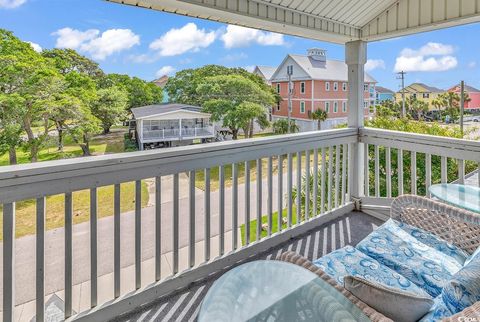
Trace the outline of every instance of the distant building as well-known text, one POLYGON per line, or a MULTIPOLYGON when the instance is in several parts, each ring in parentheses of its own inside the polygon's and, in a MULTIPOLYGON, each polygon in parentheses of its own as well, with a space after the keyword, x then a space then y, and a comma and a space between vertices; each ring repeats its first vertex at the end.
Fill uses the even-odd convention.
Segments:
MULTIPOLYGON (((405 99, 412 97, 417 99, 417 100, 426 102, 429 106, 429 110, 434 109, 434 106, 432 105, 432 101, 437 98, 441 94, 445 92, 445 91, 441 89, 421 83, 414 83, 404 88, 405 95, 405 99)), ((402 100, 402 89, 395 94, 396 101, 401 102, 402 100)))
POLYGON ((167 82, 170 76, 164 75, 163 76, 151 82, 153 83, 159 87, 163 89, 163 103, 168 103, 169 101, 169 97, 167 91, 164 89, 167 82))
POLYGON ((376 104, 380 104, 385 101, 395 101, 395 92, 389 89, 377 85, 375 88, 376 92, 376 104))
POLYGON ((253 72, 254 74, 258 75, 264 79, 266 83, 270 84, 271 83, 270 80, 277 68, 278 67, 264 66, 256 66, 253 72))
MULTIPOLYGON (((270 78, 270 82, 282 99, 278 105, 273 107, 272 120, 288 117, 288 84, 287 65, 293 65, 292 81, 293 85, 291 118, 295 120, 301 131, 317 130, 317 122, 311 119, 312 112, 318 109, 322 109, 328 112, 328 119, 322 123, 322 129, 330 128, 347 122, 348 108, 348 73, 347 66, 344 61, 331 60, 327 59, 325 50, 314 48, 308 50, 307 55, 287 55, 270 78)), ((369 117, 369 107, 375 104, 375 88, 376 80, 365 72, 364 112, 365 117, 369 117)))
POLYGON ((201 112, 201 107, 182 104, 161 104, 141 107, 131 109, 132 115, 132 119, 130 122, 130 130, 134 132, 137 143, 140 150, 147 148, 176 146, 192 144, 194 140, 199 139, 205 141, 214 139, 216 135, 215 126, 210 120, 211 114, 201 112))
MULTIPOLYGON (((464 89, 470 99, 470 101, 464 103, 464 108, 467 109, 480 109, 480 90, 471 86, 465 84, 464 89)), ((448 88, 448 92, 454 92, 459 94, 460 96, 460 84, 458 84, 449 89, 448 88)))

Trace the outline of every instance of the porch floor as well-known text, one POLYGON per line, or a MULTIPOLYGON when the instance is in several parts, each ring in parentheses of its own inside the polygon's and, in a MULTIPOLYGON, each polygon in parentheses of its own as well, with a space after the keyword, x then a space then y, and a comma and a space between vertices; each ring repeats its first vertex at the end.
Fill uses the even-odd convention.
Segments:
MULTIPOLYGON (((352 212, 313 229, 305 234, 257 255, 236 265, 249 261, 264 259, 272 259, 284 251, 288 250, 292 250, 312 260, 320 257, 336 249, 349 245, 355 245, 371 232, 373 229, 382 224, 381 220, 360 212, 352 212)), ((212 284, 223 272, 210 275, 207 279, 197 282, 192 285, 187 289, 159 300, 127 315, 113 320, 118 322, 173 321, 195 321, 203 298, 212 284)))

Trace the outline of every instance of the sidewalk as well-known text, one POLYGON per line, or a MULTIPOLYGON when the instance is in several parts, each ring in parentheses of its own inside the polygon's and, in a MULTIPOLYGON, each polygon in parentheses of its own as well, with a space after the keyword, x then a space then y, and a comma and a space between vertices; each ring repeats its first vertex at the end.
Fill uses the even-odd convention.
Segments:
MULTIPOLYGON (((45 296, 46 321, 63 321, 64 292, 63 290, 45 296)), ((87 281, 73 286, 73 309, 76 313, 90 309, 90 281, 87 281)), ((113 273, 109 273, 98 277, 98 301, 99 305, 113 299, 113 273)), ((121 269, 121 294, 123 295, 135 290, 135 269, 134 264, 121 269)), ((35 314, 35 301, 30 301, 15 307, 15 322, 28 322, 34 320, 35 314)), ((155 282, 155 263, 153 257, 142 262, 142 287, 143 287, 155 282)), ((161 269, 162 279, 169 277, 173 274, 171 263, 173 259, 173 252, 169 252, 162 255, 161 264, 161 269)), ((179 250, 179 272, 188 269, 188 247, 184 247, 179 250)), ((197 262, 202 262, 204 258, 204 241, 196 242, 195 249, 197 262)), ((211 239, 211 258, 219 257, 219 238, 216 236, 211 239)), ((232 250, 232 235, 231 231, 225 234, 225 253, 232 250)), ((0 320, 4 317, 0 311, 0 320)))

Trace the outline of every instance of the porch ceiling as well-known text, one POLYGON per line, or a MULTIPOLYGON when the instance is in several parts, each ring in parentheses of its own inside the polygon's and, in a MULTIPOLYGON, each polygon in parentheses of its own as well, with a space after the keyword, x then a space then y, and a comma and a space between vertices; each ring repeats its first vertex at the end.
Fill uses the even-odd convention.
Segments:
POLYGON ((410 34, 480 21, 480 0, 106 0, 113 2, 142 7, 227 23, 336 43, 344 43, 355 40, 373 41, 410 34))

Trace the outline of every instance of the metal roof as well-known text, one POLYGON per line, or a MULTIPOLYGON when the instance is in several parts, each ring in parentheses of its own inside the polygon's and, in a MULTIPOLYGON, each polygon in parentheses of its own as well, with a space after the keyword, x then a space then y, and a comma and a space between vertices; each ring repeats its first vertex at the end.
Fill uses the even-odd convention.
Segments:
POLYGON ((201 113, 201 107, 183 104, 159 104, 157 105, 150 105, 136 108, 132 108, 131 111, 135 119, 139 119, 155 115, 159 115, 172 112, 184 110, 188 111, 201 113))
MULTIPOLYGON (((480 92, 480 90, 472 86, 465 84, 464 86, 464 90, 467 92, 480 92)), ((460 91, 460 84, 458 84, 456 85, 451 87, 448 91, 460 91)))
POLYGON ((269 81, 273 75, 277 68, 278 67, 264 66, 256 66, 255 69, 259 71, 267 81, 269 81))
POLYGON ((380 86, 376 85, 378 86, 375 86, 375 91, 379 93, 387 93, 394 94, 395 92, 387 88, 380 86))
MULTIPOLYGON (((326 60, 326 62, 317 61, 306 55, 302 55, 290 54, 283 60, 270 80, 271 82, 280 81, 285 81, 285 78, 280 75, 280 71, 286 69, 282 67, 289 58, 293 59, 308 75, 311 79, 318 80, 330 80, 348 82, 348 66, 344 61, 334 60, 326 60)), ((365 82, 376 83, 377 81, 367 73, 365 73, 364 80, 365 82)))
POLYGON ((354 40, 372 41, 470 23, 480 21, 480 0, 215 0, 107 0, 114 2, 184 15, 275 32, 342 44, 354 40))

